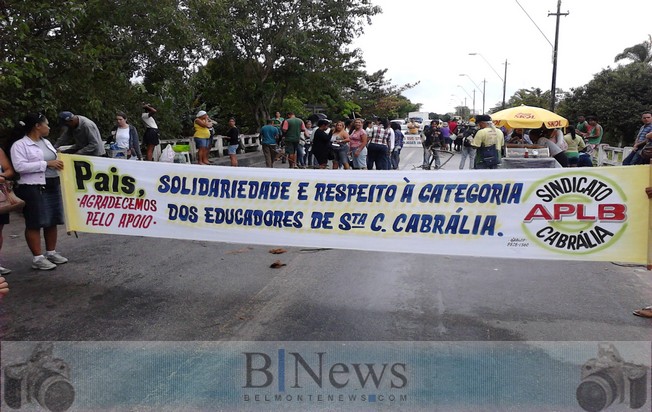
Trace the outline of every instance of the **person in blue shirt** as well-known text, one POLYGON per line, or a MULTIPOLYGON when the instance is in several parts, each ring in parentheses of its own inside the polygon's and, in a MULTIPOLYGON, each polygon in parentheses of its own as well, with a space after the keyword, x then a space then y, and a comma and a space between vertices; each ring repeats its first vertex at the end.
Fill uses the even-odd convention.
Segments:
POLYGON ((265 126, 261 127, 260 133, 262 148, 266 164, 266 167, 272 168, 276 155, 276 146, 277 140, 279 136, 279 129, 273 125, 274 121, 273 119, 268 119, 265 126))
POLYGON ((395 138, 394 147, 391 153, 391 168, 394 170, 398 169, 400 160, 400 153, 403 146, 404 140, 404 134, 402 133, 400 124, 396 122, 392 122, 391 126, 395 133, 395 138))
POLYGON ((642 115, 643 126, 639 130, 636 137, 634 145, 634 149, 622 162, 623 165, 630 165, 641 164, 642 159, 640 153, 645 146, 652 141, 652 112, 646 110, 642 115))

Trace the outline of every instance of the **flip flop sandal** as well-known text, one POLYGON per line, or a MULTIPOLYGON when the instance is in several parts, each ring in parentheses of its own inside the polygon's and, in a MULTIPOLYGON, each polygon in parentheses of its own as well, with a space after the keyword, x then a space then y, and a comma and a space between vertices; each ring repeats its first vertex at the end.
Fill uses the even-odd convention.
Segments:
POLYGON ((645 318, 652 318, 652 306, 649 306, 633 311, 633 315, 645 318))

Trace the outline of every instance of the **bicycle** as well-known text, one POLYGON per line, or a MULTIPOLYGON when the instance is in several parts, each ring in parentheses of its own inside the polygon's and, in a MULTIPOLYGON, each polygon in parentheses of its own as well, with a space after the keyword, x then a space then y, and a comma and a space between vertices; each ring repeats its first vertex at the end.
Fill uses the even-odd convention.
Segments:
POLYGON ((442 149, 440 147, 430 146, 430 153, 427 164, 414 165, 413 170, 419 169, 428 170, 437 170, 441 169, 453 158, 455 154, 454 152, 442 149), (438 156, 440 160, 439 166, 435 165, 434 167, 432 166, 438 156), (443 161, 441 161, 442 157, 442 153, 449 156, 443 161))

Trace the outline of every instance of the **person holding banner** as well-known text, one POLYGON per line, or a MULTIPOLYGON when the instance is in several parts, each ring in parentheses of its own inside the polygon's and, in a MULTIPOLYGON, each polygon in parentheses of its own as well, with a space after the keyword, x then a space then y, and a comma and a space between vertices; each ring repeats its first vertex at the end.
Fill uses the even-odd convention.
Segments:
POLYGON ((13 135, 9 142, 10 156, 14 169, 20 176, 15 191, 17 196, 25 201, 23 212, 26 226, 25 237, 29 248, 32 253, 32 268, 40 270, 51 270, 69 260, 56 251, 57 237, 57 225, 64 224, 62 200, 58 171, 63 170, 63 161, 57 159, 57 152, 53 145, 46 139, 50 132, 48 120, 42 113, 33 113, 28 115, 15 127, 13 135), (46 247, 46 254, 42 255, 41 236, 42 228, 46 247))
MULTIPOLYGON (((652 305, 636 310, 635 309, 632 313, 633 315, 645 318, 652 318, 652 305)), ((645 190, 648 199, 652 199, 652 187, 647 187, 645 190)), ((650 161, 650 159, 649 155, 647 159, 648 161, 648 165, 650 161)), ((645 147, 652 145, 652 143, 647 143, 649 144, 645 147)))
POLYGON ((68 111, 63 111, 58 115, 60 125, 65 126, 61 135, 54 145, 58 150, 61 146, 72 145, 62 152, 69 153, 92 156, 106 156, 106 151, 98 127, 93 121, 84 116, 74 114, 68 111))

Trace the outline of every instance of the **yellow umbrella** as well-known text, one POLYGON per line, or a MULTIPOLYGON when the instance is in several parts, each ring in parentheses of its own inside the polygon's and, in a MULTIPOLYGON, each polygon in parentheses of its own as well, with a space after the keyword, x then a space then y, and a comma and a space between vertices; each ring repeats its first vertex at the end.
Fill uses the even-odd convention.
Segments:
POLYGON ((565 127, 569 124, 568 120, 550 111, 542 108, 523 105, 522 106, 510 108, 491 114, 492 119, 495 125, 499 127, 503 126, 507 126, 511 128, 516 128, 535 129, 543 127, 551 129, 565 127))

